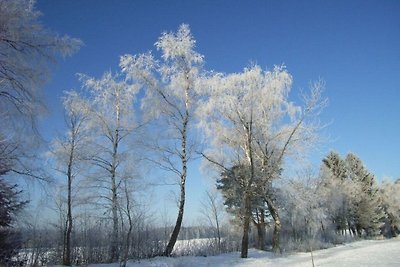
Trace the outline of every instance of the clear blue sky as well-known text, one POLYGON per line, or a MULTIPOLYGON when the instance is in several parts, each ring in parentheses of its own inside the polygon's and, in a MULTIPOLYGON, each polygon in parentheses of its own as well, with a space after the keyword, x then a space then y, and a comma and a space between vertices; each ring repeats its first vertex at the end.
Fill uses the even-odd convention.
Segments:
MULTIPOLYGON (((323 122, 333 122, 325 131, 332 141, 316 150, 311 158, 320 160, 331 148, 342 154, 352 151, 360 157, 371 171, 380 179, 385 176, 396 178, 400 175, 400 1, 349 1, 200 1, 165 1, 45 0, 37 0, 37 7, 43 14, 41 21, 49 28, 61 34, 65 34, 82 39, 85 45, 76 55, 59 63, 45 89, 52 115, 44 122, 46 138, 50 138, 55 131, 61 131, 63 120, 61 113, 60 97, 63 90, 80 87, 74 73, 84 73, 98 78, 106 70, 118 70, 119 56, 128 53, 133 54, 154 50, 154 43, 163 31, 175 31, 181 23, 188 23, 197 42, 197 51, 205 56, 206 68, 224 72, 240 71, 251 62, 256 62, 263 67, 271 68, 275 64, 285 64, 295 80, 291 97, 295 100, 300 88, 306 89, 309 82, 320 77, 326 81, 326 95, 329 99, 330 104, 321 117, 323 122)), ((201 176, 195 169, 188 183, 188 207, 194 207, 204 193, 198 188, 204 188, 201 176)), ((196 207, 190 212, 197 212, 196 207)))

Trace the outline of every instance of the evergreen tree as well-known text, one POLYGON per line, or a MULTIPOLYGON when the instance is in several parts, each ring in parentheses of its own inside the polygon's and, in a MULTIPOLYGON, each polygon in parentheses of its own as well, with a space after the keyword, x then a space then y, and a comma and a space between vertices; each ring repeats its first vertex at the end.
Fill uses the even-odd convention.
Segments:
MULTIPOLYGON (((0 267, 2 264, 6 265, 10 264, 13 255, 15 255, 21 244, 21 239, 20 234, 12 229, 12 227, 15 217, 19 210, 21 210, 26 203, 19 200, 19 194, 22 192, 17 190, 17 185, 10 185, 6 182, 2 176, 8 172, 6 169, 2 168, 0 172, 0 267)), ((3 167, 2 161, 0 163, 3 167)))
MULTIPOLYGON (((227 207, 227 211, 235 216, 236 221, 233 223, 242 224, 246 211, 243 199, 243 191, 245 190, 246 182, 248 178, 250 170, 249 166, 241 165, 236 165, 229 169, 228 169, 221 173, 221 177, 217 182, 217 189, 221 190, 223 196, 225 200, 223 204, 227 207)), ((265 222, 271 219, 271 215, 268 209, 268 207, 263 197, 263 188, 257 182, 252 186, 251 195, 251 220, 253 223, 257 230, 257 247, 263 251, 265 248, 265 239, 266 235, 265 228, 265 222)), ((259 175, 256 175, 257 178, 259 175)))
POLYGON ((11 260, 12 257, 16 252, 20 245, 20 238, 18 233, 12 229, 13 222, 17 213, 27 203, 19 201, 19 195, 21 191, 17 191, 17 185, 10 185, 4 178, 4 176, 11 172, 15 160, 17 160, 17 156, 13 153, 15 150, 16 144, 11 142, 3 141, 0 144, 0 267, 3 264, 7 265, 11 260))
POLYGON ((363 229, 367 236, 375 236, 380 233, 380 229, 383 224, 384 214, 378 188, 375 177, 371 174, 367 170, 360 159, 356 155, 349 153, 346 157, 346 166, 348 171, 349 179, 351 179, 356 190, 357 194, 352 197, 352 203, 350 213, 354 222, 358 235, 361 235, 363 229))
POLYGON ((348 229, 355 235, 361 236, 364 232, 367 236, 374 236, 379 234, 385 217, 379 193, 379 189, 376 183, 375 177, 366 169, 362 161, 353 153, 349 153, 344 160, 335 152, 330 152, 328 156, 323 160, 323 187, 326 192, 328 209, 331 215, 332 221, 338 231, 344 234, 348 229))
POLYGON ((336 152, 332 151, 322 160, 325 166, 329 169, 331 173, 333 178, 340 179, 338 180, 343 181, 347 178, 346 168, 344 160, 340 158, 340 155, 336 152))
POLYGON ((383 228, 383 231, 386 236, 395 237, 400 233, 400 179, 396 180, 398 181, 392 182, 385 179, 380 187, 380 194, 381 196, 383 209, 386 215, 385 220, 385 224, 383 228))
MULTIPOLYGON (((230 168, 221 173, 221 178, 217 182, 217 189, 221 190, 222 193, 225 200, 223 204, 227 207, 227 211, 231 213, 238 218, 241 219, 244 213, 243 200, 243 191, 245 184, 246 174, 248 176, 249 168, 243 165, 237 165, 230 168)), ((257 222, 257 213, 260 212, 260 209, 266 209, 264 200, 259 196, 263 196, 262 188, 254 185, 251 191, 251 200, 253 211, 253 220, 257 222)), ((267 215, 269 213, 263 212, 267 215)))

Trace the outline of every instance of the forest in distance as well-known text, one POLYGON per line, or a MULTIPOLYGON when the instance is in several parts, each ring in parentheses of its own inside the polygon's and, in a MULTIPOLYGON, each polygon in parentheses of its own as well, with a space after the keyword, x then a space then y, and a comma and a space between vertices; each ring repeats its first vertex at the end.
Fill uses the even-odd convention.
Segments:
POLYGON ((0 109, 1 119, 0 140, 0 266, 84 265, 102 263, 116 263, 125 267, 128 261, 164 256, 208 256, 240 251, 240 258, 248 258, 250 248, 280 254, 297 251, 308 252, 362 239, 389 239, 400 235, 400 179, 379 181, 355 153, 340 154, 332 150, 320 160, 319 166, 312 168, 304 162, 307 154, 325 140, 321 132, 327 127, 319 117, 329 103, 324 94, 325 80, 313 81, 295 102, 290 96, 294 78, 283 64, 266 70, 257 64, 251 64, 240 72, 230 73, 215 72, 205 67, 205 56, 196 51, 196 41, 188 24, 182 24, 174 31, 161 33, 152 52, 120 55, 118 72, 105 71, 100 78, 81 73, 77 75, 81 88, 65 91, 61 100, 57 99, 64 109, 64 130, 47 143, 41 137, 38 120, 45 112, 47 104, 43 95, 43 89, 57 60, 76 56, 85 41, 52 32, 42 25, 34 1, 24 0, 0 0, 0 109), (201 205, 202 220, 197 225, 184 225, 184 216, 187 211, 187 182, 193 162, 200 162, 205 174, 215 179, 215 187, 206 191, 201 205), (177 208, 173 223, 166 219, 161 223, 155 223, 155 216, 162 213, 162 207, 152 207, 149 200, 154 182, 146 178, 154 170, 171 181, 178 193, 175 200, 177 208), (38 184, 42 187, 51 188, 50 207, 55 217, 37 221, 29 208, 29 201, 24 192, 30 189, 23 184, 38 184))

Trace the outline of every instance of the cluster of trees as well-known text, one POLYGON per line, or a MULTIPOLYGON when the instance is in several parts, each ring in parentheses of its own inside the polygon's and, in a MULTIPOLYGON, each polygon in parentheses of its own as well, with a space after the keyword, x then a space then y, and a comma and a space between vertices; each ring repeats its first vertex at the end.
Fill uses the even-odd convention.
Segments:
MULTIPOLYGON (((361 160, 351 152, 343 159, 335 152, 331 152, 323 159, 319 174, 315 174, 309 170, 301 172, 294 179, 284 178, 270 185, 268 197, 272 199, 273 210, 269 208, 269 204, 261 190, 263 183, 256 179, 253 187, 250 203, 251 209, 250 218, 255 230, 256 246, 263 250, 267 244, 271 244, 273 249, 280 240, 279 249, 292 250, 308 250, 327 246, 347 240, 361 238, 373 238, 379 236, 393 237, 399 234, 400 203, 399 198, 400 180, 394 181, 384 181, 379 187, 374 176, 368 171, 361 160), (277 232, 277 216, 279 216, 279 232, 277 232), (266 240, 266 236, 271 236, 271 240, 266 240)), ((228 211, 234 215, 233 224, 243 224, 246 208, 243 203, 244 182, 249 172, 244 166, 239 165, 221 173, 218 186, 223 195, 228 211)))
POLYGON ((34 7, 34 1, 24 0, 9 1, 0 0, 0 116, 1 120, 0 139, 0 231, 1 235, 0 242, 0 264, 7 264, 18 247, 21 239, 13 228, 17 214, 27 202, 19 200, 20 191, 8 176, 15 175, 29 177, 45 180, 46 176, 41 171, 40 165, 33 164, 37 159, 34 151, 38 142, 36 127, 36 121, 39 115, 45 111, 45 106, 41 97, 41 89, 48 76, 48 71, 51 64, 55 62, 57 57, 70 55, 80 47, 82 41, 65 36, 59 36, 44 28, 38 20, 40 14, 34 7))
POLYGON ((382 234, 388 236, 395 236, 398 234, 399 210, 400 204, 398 195, 399 185, 399 180, 393 183, 385 180, 379 188, 375 176, 368 171, 360 159, 352 153, 348 153, 344 160, 336 153, 332 152, 323 160, 322 177, 322 190, 328 200, 325 205, 335 230, 342 233, 349 232, 353 235, 370 237, 382 234))
POLYGON ((127 143, 137 127, 134 117, 133 100, 137 91, 137 87, 128 85, 123 81, 119 81, 110 73, 106 73, 101 79, 96 79, 81 75, 83 87, 87 89, 87 98, 82 97, 75 91, 65 92, 64 103, 67 132, 64 136, 53 141, 51 153, 57 161, 57 169, 67 180, 66 199, 67 220, 65 224, 64 242, 65 250, 63 260, 64 265, 70 265, 71 236, 73 225, 73 217, 72 210, 74 203, 85 201, 95 202, 100 207, 106 207, 106 212, 111 211, 113 233, 111 239, 110 262, 119 259, 120 216, 127 216, 131 233, 132 223, 131 208, 132 204, 131 193, 134 187, 131 181, 137 173, 134 168, 132 154, 126 153, 131 147, 127 143), (80 193, 74 189, 80 184, 80 193), (89 194, 84 194, 82 188, 86 188, 89 194), (86 180, 78 179, 85 175, 86 180), (123 214, 119 214, 120 209, 123 214))
POLYGON ((328 208, 333 223, 338 231, 342 232, 351 231, 351 234, 361 236, 363 232, 368 236, 374 236, 378 234, 380 230, 384 216, 379 194, 379 190, 374 177, 363 165, 363 162, 350 152, 343 161, 338 154, 332 152, 323 160, 324 166, 324 188, 327 192, 327 195, 335 193, 334 196, 329 197, 330 201, 328 208))
MULTIPOLYGON (((288 240, 297 241, 316 240, 317 236, 329 243, 337 235, 372 236, 382 233, 395 237, 399 230, 399 183, 384 182, 379 189, 374 178, 355 155, 349 154, 343 161, 337 153, 331 153, 324 159, 320 174, 316 177, 306 173, 301 179, 290 180, 286 178, 289 163, 300 160, 308 150, 319 141, 318 133, 321 128, 317 118, 328 101, 322 97, 324 84, 321 80, 311 84, 309 93, 302 95, 302 103, 298 105, 288 100, 293 78, 283 66, 278 66, 266 71, 254 64, 240 72, 230 74, 211 72, 204 69, 204 56, 195 51, 195 42, 188 25, 181 25, 177 32, 163 33, 155 44, 160 57, 151 54, 123 55, 120 59, 120 72, 106 72, 100 79, 80 74, 82 89, 66 91, 62 99, 65 112, 65 133, 54 139, 50 145, 48 162, 55 171, 51 174, 61 180, 54 196, 59 219, 54 225, 54 235, 57 242, 51 242, 38 227, 32 226, 25 243, 31 264, 39 264, 39 254, 43 263, 51 247, 55 258, 47 261, 64 265, 119 261, 123 267, 129 257, 143 258, 162 254, 170 257, 180 235, 184 215, 189 162, 200 155, 206 166, 218 176, 217 187, 223 195, 227 209, 234 217, 233 224, 241 230, 241 257, 246 257, 252 239, 251 230, 254 224, 257 248, 264 249, 271 242, 273 252, 281 252, 288 240), (152 226, 148 208, 139 200, 145 184, 140 179, 147 164, 158 167, 166 177, 172 178, 179 185, 178 212, 174 226, 161 228, 152 226)), ((35 130, 35 120, 45 107, 41 101, 40 92, 49 63, 59 55, 69 55, 82 45, 80 41, 69 37, 60 37, 44 29, 38 22, 38 13, 29 0, 0 1, 0 49, 0 97, 3 128, 0 133, 0 179, 1 222, 2 247, 13 235, 11 229, 16 214, 26 203, 18 199, 19 191, 4 178, 11 173, 45 180, 51 176, 43 173, 43 163, 29 151, 37 134, 35 130)), ((220 252, 235 248, 236 236, 224 227, 216 194, 208 193, 204 204, 206 217, 210 226, 204 236, 215 238, 216 250, 220 252)), ((12 258, 12 251, 8 252, 6 261, 12 258)))

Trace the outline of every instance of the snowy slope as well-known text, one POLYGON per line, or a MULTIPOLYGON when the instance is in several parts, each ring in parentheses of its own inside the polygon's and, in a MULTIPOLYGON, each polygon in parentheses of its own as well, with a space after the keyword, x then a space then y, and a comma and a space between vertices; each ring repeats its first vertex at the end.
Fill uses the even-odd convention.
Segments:
MULTIPOLYGON (((324 250, 320 250, 313 253, 315 266, 322 266, 326 267, 333 266, 349 266, 353 267, 372 266, 400 266, 400 238, 388 240, 361 241, 348 244, 324 250)), ((127 267, 159 267, 214 266, 224 266, 229 267, 238 266, 242 267, 253 266, 291 266, 308 267, 312 266, 310 253, 297 253, 288 255, 278 256, 273 255, 272 253, 250 249, 248 259, 241 259, 239 253, 230 253, 218 256, 200 257, 194 257, 190 256, 171 258, 158 257, 153 259, 145 260, 139 262, 129 261, 127 267)), ((119 264, 103 264, 101 265, 88 265, 92 267, 98 266, 101 267, 115 267, 119 264)))

